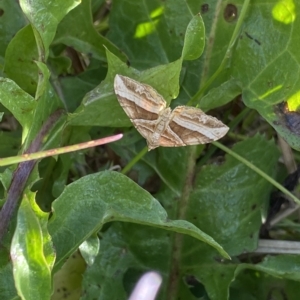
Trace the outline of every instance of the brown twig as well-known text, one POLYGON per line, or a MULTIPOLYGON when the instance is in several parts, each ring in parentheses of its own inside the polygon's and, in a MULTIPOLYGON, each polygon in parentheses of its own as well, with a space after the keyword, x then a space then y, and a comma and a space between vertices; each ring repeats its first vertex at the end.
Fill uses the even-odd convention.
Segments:
MULTIPOLYGON (((0 212, 0 244, 2 244, 4 237, 9 227, 10 221, 15 213, 19 207, 22 199, 22 194, 26 185, 28 179, 36 163, 36 160, 33 160, 20 163, 13 175, 10 187, 9 187, 7 195, 7 199, 2 208, 0 212)), ((42 144, 44 138, 63 113, 63 110, 58 110, 52 114, 44 124, 41 129, 24 154, 29 153, 35 152, 39 150, 42 144)))

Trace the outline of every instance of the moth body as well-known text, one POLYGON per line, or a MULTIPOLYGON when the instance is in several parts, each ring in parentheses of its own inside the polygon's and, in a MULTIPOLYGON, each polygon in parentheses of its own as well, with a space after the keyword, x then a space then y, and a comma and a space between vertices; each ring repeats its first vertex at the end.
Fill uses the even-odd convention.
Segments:
POLYGON ((151 150, 160 146, 169 147, 176 147, 209 143, 219 139, 225 135, 229 129, 226 125, 214 117, 207 115, 201 110, 195 107, 181 106, 176 107, 173 111, 168 107, 166 102, 160 94, 155 89, 148 85, 136 81, 128 77, 116 75, 114 82, 114 89, 120 104, 131 121, 139 132, 147 141, 148 149, 151 150))
POLYGON ((160 115, 159 116, 158 120, 153 133, 150 137, 148 142, 148 146, 149 150, 151 150, 157 147, 159 147, 159 141, 163 132, 166 130, 166 126, 167 127, 170 120, 170 116, 172 112, 170 108, 165 108, 167 109, 162 110, 160 115))

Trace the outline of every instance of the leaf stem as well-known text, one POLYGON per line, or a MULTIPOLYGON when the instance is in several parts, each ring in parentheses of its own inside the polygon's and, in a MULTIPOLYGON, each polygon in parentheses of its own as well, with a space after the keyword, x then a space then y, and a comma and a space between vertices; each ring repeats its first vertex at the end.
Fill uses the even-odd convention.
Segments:
POLYGON ((268 181, 279 190, 289 197, 298 204, 300 204, 300 200, 289 191, 280 184, 275 180, 260 169, 244 158, 220 143, 218 142, 213 142, 214 145, 235 158, 244 164, 252 170, 261 176, 266 180, 268 181))
POLYGON ((127 164, 121 172, 123 174, 127 174, 136 163, 147 153, 148 149, 147 147, 144 147, 131 161, 127 164))

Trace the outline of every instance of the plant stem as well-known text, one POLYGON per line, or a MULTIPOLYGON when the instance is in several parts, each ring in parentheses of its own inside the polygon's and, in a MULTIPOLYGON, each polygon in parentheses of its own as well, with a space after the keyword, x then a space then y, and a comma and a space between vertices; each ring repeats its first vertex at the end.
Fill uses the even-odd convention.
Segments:
MULTIPOLYGON (((189 206, 190 195, 192 191, 193 187, 193 181, 195 169, 196 160, 197 152, 195 146, 189 148, 189 153, 187 163, 187 167, 186 178, 181 197, 178 202, 178 206, 176 219, 181 220, 186 220, 186 213, 189 206)), ((183 241, 183 235, 179 233, 175 233, 172 248, 172 260, 170 266, 170 277, 168 283, 168 289, 167 299, 175 299, 176 297, 180 279, 180 270, 183 241)))
POLYGON ((0 166, 4 166, 13 164, 32 160, 36 160, 38 159, 56 155, 63 154, 80 150, 100 145, 105 144, 119 140, 124 135, 120 134, 116 134, 118 135, 102 138, 103 139, 94 140, 69 146, 53 149, 37 152, 32 153, 28 153, 18 156, 3 158, 0 159, 0 166))
MULTIPOLYGON (((21 202, 22 198, 22 194, 25 187, 28 179, 37 161, 31 160, 33 161, 26 161, 19 164, 13 175, 10 186, 7 193, 6 201, 3 206, 0 212, 0 244, 3 244, 3 239, 9 227, 10 221, 14 214, 17 210, 21 202)), ((48 132, 59 119, 62 115, 62 111, 58 110, 51 115, 42 127, 40 131, 34 139, 26 152, 27 153, 34 151, 37 151, 40 147, 44 138, 48 133, 48 132)))
POLYGON ((244 158, 230 149, 218 142, 213 142, 213 144, 217 147, 221 149, 228 154, 232 156, 244 164, 252 170, 261 176, 266 180, 268 181, 279 190, 289 197, 295 202, 300 205, 300 200, 289 191, 280 184, 275 180, 260 169, 244 158))
POLYGON ((144 147, 131 161, 127 164, 121 172, 123 174, 127 174, 136 163, 148 152, 148 148, 146 147, 144 147))

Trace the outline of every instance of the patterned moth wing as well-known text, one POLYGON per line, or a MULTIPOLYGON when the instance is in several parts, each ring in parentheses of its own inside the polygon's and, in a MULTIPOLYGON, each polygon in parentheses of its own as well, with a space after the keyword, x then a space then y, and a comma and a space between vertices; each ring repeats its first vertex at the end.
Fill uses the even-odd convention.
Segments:
POLYGON ((120 75, 116 75, 114 82, 114 88, 119 102, 135 127, 147 141, 149 150, 153 149, 160 146, 169 147, 176 147, 208 143, 219 139, 225 135, 229 128, 216 118, 207 115, 201 110, 197 108, 184 106, 179 106, 172 110, 166 107, 166 102, 158 92, 150 86, 145 84, 140 83, 130 78, 120 75))
POLYGON ((159 143, 160 146, 176 147, 190 145, 204 144, 212 142, 217 140, 221 138, 228 132, 229 128, 215 117, 210 116, 206 114, 200 109, 192 107, 184 106, 178 106, 173 110, 167 127, 165 131, 161 136, 159 143), (170 140, 169 137, 173 137, 170 140))

